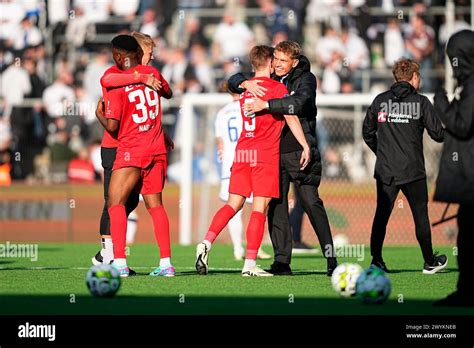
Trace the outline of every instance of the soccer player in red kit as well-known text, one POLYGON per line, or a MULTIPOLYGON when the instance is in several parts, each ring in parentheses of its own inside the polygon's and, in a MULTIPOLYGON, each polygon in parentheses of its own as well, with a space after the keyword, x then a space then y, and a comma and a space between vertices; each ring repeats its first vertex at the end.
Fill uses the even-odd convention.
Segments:
MULTIPOLYGON (((132 192, 140 191, 144 198, 145 204, 153 220, 155 236, 160 250, 160 265, 149 275, 156 276, 174 276, 175 272, 170 260, 169 220, 162 204, 162 191, 164 186, 167 162, 164 134, 161 122, 161 111, 160 94, 141 83, 108 90, 108 98, 105 102, 106 116, 99 119, 109 133, 117 136, 118 143, 117 152, 110 183, 109 190, 108 210, 110 218, 110 227, 114 248, 114 259, 113 264, 119 271, 122 277, 129 277, 130 271, 127 265, 125 252, 126 236, 126 220, 125 203, 132 192)), ((136 52, 127 51, 113 44, 121 39, 122 34, 112 40, 114 60, 119 67, 124 67, 125 73, 153 74, 157 79, 165 81, 154 67, 139 65, 136 52)))
MULTIPOLYGON (((102 248, 92 259, 93 265, 98 265, 103 263, 108 264, 113 261, 113 245, 110 233, 110 221, 107 204, 108 200, 108 190, 113 167, 116 156, 116 151, 118 144, 117 139, 105 130, 101 145, 101 157, 103 170, 104 194, 104 205, 100 220, 100 231, 102 248)), ((107 100, 107 91, 113 88, 125 86, 131 84, 138 84, 142 83, 157 91, 160 90, 162 96, 167 99, 171 98, 172 93, 168 85, 164 79, 158 80, 151 74, 125 73, 119 66, 115 65, 106 70, 101 78, 101 82, 103 98, 100 99, 95 114, 102 117, 105 113, 103 100, 107 100)), ((146 41, 147 45, 142 45, 141 39, 147 35, 133 32, 137 37, 123 35, 114 42, 123 48, 131 51, 136 50, 141 58, 142 65, 147 65, 152 58, 150 44, 151 39, 146 41)), ((129 215, 137 207, 139 200, 139 194, 132 191, 125 205, 128 219, 127 233, 134 232, 128 229, 136 224, 136 219, 131 218, 129 215)), ((167 138, 165 133, 165 138, 171 149, 173 144, 171 139, 167 138)))
MULTIPOLYGON (((297 140, 303 148, 301 159, 302 170, 308 163, 310 156, 309 146, 306 141, 303 130, 297 116, 285 116, 260 112, 256 114, 245 114, 242 109, 243 105, 254 97, 250 92, 244 92, 240 97, 241 112, 244 126, 236 147, 231 173, 229 188, 229 198, 226 204, 215 214, 204 240, 197 245, 196 260, 196 269, 198 273, 204 275, 208 273, 208 256, 213 242, 232 217, 241 209, 246 199, 253 193, 252 212, 246 233, 247 241, 246 257, 242 272, 242 276, 272 276, 272 274, 264 271, 256 265, 257 253, 263 238, 267 210, 270 199, 279 197, 279 177, 280 139, 285 120, 297 140)), ((288 92, 284 85, 271 79, 273 50, 270 46, 254 46, 249 55, 250 61, 255 71, 255 79, 260 79, 268 91, 262 99, 283 98, 288 92)))

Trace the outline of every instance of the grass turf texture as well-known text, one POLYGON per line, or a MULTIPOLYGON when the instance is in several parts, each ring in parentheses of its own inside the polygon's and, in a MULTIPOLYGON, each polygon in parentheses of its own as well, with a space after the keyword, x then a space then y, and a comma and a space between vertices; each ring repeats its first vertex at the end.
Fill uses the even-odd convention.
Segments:
MULTIPOLYGON (((423 275, 421 253, 418 247, 388 247, 383 251, 388 267, 395 272, 389 275, 393 286, 389 301, 382 305, 364 305, 356 299, 343 299, 332 290, 329 277, 325 276, 326 262, 320 253, 313 255, 293 255, 293 266, 294 276, 263 278, 245 278, 240 275, 242 262, 234 261, 231 246, 214 245, 210 258, 210 275, 201 277, 194 272, 195 247, 172 246, 173 262, 178 274, 173 278, 150 277, 146 275, 157 265, 157 248, 153 245, 135 245, 130 248, 129 265, 138 272, 138 276, 124 279, 116 297, 111 299, 91 297, 86 287, 85 276, 91 259, 99 246, 95 244, 39 244, 38 261, 33 262, 28 259, 12 258, 0 258, 0 315, 34 314, 145 314, 162 315, 195 314, 245 315, 250 314, 279 315, 407 315, 474 314, 474 310, 465 308, 432 308, 432 301, 443 297, 454 290, 457 278, 456 260, 449 248, 440 248, 440 252, 448 254, 449 262, 446 271, 433 275, 423 275), (403 303, 398 301, 403 295, 403 303)), ((340 258, 339 262, 358 262, 365 268, 370 264, 370 253, 366 248, 364 261, 359 262, 354 258, 340 258)), ((269 266, 272 260, 257 262, 264 267, 269 266)))

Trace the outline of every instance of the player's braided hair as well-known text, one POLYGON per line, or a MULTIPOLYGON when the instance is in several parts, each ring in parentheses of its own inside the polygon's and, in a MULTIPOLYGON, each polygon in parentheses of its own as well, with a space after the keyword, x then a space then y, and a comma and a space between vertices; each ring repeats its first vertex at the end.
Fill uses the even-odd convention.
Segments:
POLYGON ((395 62, 392 71, 393 75, 396 81, 410 81, 413 75, 413 73, 417 73, 419 75, 420 64, 415 61, 411 59, 405 58, 404 57, 395 62))
POLYGON ((137 52, 138 47, 139 47, 138 43, 135 38, 129 35, 117 35, 112 39, 111 43, 113 48, 126 52, 137 52))

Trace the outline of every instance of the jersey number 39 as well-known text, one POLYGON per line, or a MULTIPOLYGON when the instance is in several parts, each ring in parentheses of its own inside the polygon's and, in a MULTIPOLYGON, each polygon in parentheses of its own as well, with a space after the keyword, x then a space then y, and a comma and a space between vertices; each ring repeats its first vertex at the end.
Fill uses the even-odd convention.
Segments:
POLYGON ((140 124, 145 122, 148 120, 148 116, 151 120, 155 119, 158 114, 158 105, 159 97, 156 91, 153 90, 148 87, 147 86, 144 90, 140 89, 136 89, 129 93, 128 96, 130 103, 135 103, 135 108, 137 112, 140 111, 141 115, 138 113, 133 113, 132 118, 135 123, 140 124))

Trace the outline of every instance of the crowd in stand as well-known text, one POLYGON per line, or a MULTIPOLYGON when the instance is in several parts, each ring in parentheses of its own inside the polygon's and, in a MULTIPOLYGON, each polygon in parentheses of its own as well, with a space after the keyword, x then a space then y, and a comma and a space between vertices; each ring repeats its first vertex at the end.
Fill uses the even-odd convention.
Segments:
MULTIPOLYGON (((108 43, 114 35, 135 30, 151 35, 157 44, 153 63, 170 83, 176 97, 188 92, 217 92, 222 81, 236 72, 249 69, 247 57, 250 47, 256 43, 274 44, 287 39, 300 41, 319 79, 321 93, 350 93, 363 91, 363 72, 371 74, 378 69, 390 69, 396 59, 402 56, 414 58, 422 64, 423 91, 432 91, 438 79, 429 72, 444 65, 443 51, 447 36, 444 16, 431 16, 428 9, 433 6, 445 6, 445 0, 198 0, 191 1, 129 0, 30 0, 1 0, 0 7, 0 185, 10 184, 10 179, 55 178, 59 180, 69 180, 92 181, 100 178, 100 157, 98 152, 102 131, 94 115, 95 106, 101 94, 99 78, 112 63, 108 43), (219 16, 200 14, 198 10, 221 9, 219 16), (382 9, 383 15, 371 15, 372 8, 382 9), (258 10, 246 15, 245 8, 258 10), (401 5, 410 11, 398 11, 401 5)), ((463 15, 456 15, 455 31, 470 27, 463 15)), ((174 117, 169 125, 171 136, 179 113, 177 108, 167 111, 174 117)), ((455 0, 456 5, 467 6, 470 0, 455 0)))

